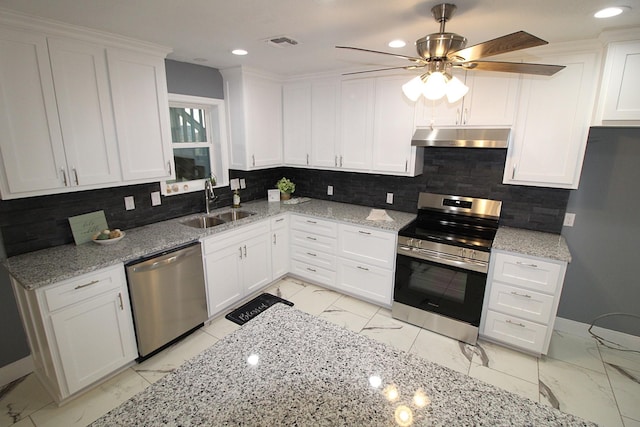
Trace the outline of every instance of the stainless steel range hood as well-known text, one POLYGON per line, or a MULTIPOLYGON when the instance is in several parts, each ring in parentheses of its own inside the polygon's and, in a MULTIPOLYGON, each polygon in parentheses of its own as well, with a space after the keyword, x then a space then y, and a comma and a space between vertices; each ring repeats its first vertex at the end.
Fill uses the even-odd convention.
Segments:
POLYGON ((474 148, 507 148, 509 142, 510 128, 443 128, 433 129, 429 127, 417 128, 412 138, 411 145, 422 147, 451 147, 474 148))

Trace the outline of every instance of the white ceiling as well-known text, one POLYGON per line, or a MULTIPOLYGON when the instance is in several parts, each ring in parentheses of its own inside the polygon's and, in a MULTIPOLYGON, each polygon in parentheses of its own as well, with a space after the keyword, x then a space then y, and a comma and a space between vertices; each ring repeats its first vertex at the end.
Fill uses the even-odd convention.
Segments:
MULTIPOLYGON (((38 16, 127 36, 171 47, 170 59, 221 68, 244 65, 282 75, 296 75, 339 70, 363 70, 380 66, 407 65, 401 60, 386 56, 334 49, 334 45, 346 45, 416 56, 413 41, 427 34, 439 31, 439 24, 431 17, 430 8, 442 1, 388 0, 0 0, 0 7, 38 16), (263 40, 282 35, 288 36, 300 42, 296 47, 278 48, 267 45, 263 40), (390 49, 386 43, 397 38, 406 40, 409 44, 403 49, 390 49), (229 53, 234 47, 249 50, 249 55, 240 58, 229 53), (194 58, 204 58, 207 62, 197 62, 194 58)), ((604 30, 640 26, 640 0, 458 0, 456 12, 445 30, 466 36, 471 45, 523 29, 552 43, 595 38, 604 30), (631 11, 618 17, 597 20, 591 16, 599 9, 613 4, 631 6, 631 11)))

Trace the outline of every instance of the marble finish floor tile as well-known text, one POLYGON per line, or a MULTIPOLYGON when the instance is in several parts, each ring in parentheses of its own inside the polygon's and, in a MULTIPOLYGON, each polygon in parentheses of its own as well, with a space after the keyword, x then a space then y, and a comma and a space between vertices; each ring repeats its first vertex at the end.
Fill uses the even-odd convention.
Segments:
POLYGON ((598 343, 598 345, 602 358, 603 362, 619 366, 636 371, 640 371, 640 353, 629 351, 620 351, 622 350, 608 348, 598 343))
POLYGON ((483 340, 479 340, 475 347, 472 364, 486 367, 523 380, 530 383, 537 384, 539 375, 538 372, 538 361, 537 357, 527 354, 483 340))
POLYGON ((547 357, 559 360, 599 372, 605 373, 604 367, 596 341, 591 338, 584 338, 555 331, 553 332, 547 357))
POLYGON ((342 295, 336 302, 334 302, 333 306, 358 315, 365 318, 370 319, 380 310, 380 307, 375 305, 346 295, 342 295))
POLYGON ((386 344, 403 351, 409 351, 420 331, 420 328, 400 321, 384 315, 381 310, 373 316, 362 330, 361 334, 386 344))
POLYGON ((228 335, 241 327, 241 326, 225 318, 226 312, 225 313, 214 319, 208 324, 202 327, 202 331, 218 339, 222 339, 228 335))
POLYGON ((132 369, 127 369, 106 382, 62 406, 52 403, 30 415, 31 419, 37 427, 65 427, 86 426, 114 408, 149 386, 149 383, 132 369))
POLYGON ((26 417, 28 418, 24 418, 16 423, 11 426, 13 427, 36 427, 34 423, 32 421, 30 417, 26 417))
POLYGON ((200 330, 198 330, 164 350, 139 364, 133 366, 133 369, 146 380, 150 383, 154 383, 177 368, 187 360, 195 356, 210 347, 218 341, 218 339, 200 330))
POLYGON ((335 304, 330 307, 321 313, 318 317, 343 327, 357 333, 359 333, 365 326, 368 323, 369 319, 337 307, 335 304))
POLYGON ((40 409, 53 402, 53 401, 36 376, 32 373, 9 384, 2 388, 2 395, 0 398, 0 427, 6 427, 12 425, 20 420, 27 418, 30 414, 40 409))
POLYGON ((306 283, 299 280, 287 277, 280 280, 266 288, 264 292, 280 297, 284 299, 288 299, 305 288, 307 285, 306 283))
POLYGON ((640 427, 640 420, 637 420, 626 417, 623 417, 623 419, 624 427, 640 427))
POLYGON ((472 363, 469 372, 469 376, 476 378, 500 388, 527 398, 535 402, 539 402, 539 388, 536 379, 536 383, 532 383, 511 375, 506 374, 502 372, 494 370, 482 365, 472 363))
POLYGON ((550 358, 543 357, 539 361, 539 370, 540 402, 551 405, 564 412, 570 413, 608 427, 622 427, 621 417, 615 401, 607 375, 568 363, 550 358))
POLYGON ((636 371, 612 364, 606 364, 606 368, 616 401, 620 410, 622 416, 637 420, 640 420, 640 371, 636 371))
POLYGON ((314 315, 319 315, 338 300, 342 295, 334 291, 314 285, 308 284, 303 289, 287 298, 289 301, 293 302, 296 308, 309 314, 314 315))
POLYGON ((410 352, 418 355, 425 359, 459 372, 464 374, 468 374, 472 358, 475 350, 474 346, 469 345, 430 331, 418 328, 419 332, 410 352))

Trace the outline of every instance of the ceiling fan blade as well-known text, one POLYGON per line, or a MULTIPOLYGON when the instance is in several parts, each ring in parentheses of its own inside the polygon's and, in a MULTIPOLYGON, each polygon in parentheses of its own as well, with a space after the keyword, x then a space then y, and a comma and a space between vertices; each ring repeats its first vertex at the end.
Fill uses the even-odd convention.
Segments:
POLYGON ((382 71, 400 69, 408 70, 412 70, 420 68, 422 68, 422 66, 405 66, 403 67, 396 67, 384 68, 369 70, 353 72, 344 73, 342 74, 343 76, 350 75, 366 73, 382 71))
POLYGON ((519 31, 514 33, 500 37, 459 50, 455 52, 448 53, 447 57, 453 60, 460 58, 464 61, 474 61, 478 59, 542 45, 548 44, 548 42, 523 31, 519 31))
POLYGON ((344 46, 335 46, 335 48, 342 49, 346 49, 359 51, 371 53, 382 54, 396 57, 401 59, 405 59, 417 63, 424 64, 426 63, 422 58, 414 57, 407 56, 403 55, 378 51, 361 48, 344 46))
POLYGON ((505 72, 530 74, 539 75, 550 76, 565 68, 565 66, 544 64, 520 63, 509 62, 487 61, 472 61, 474 62, 457 63, 453 65, 467 69, 488 71, 505 72))

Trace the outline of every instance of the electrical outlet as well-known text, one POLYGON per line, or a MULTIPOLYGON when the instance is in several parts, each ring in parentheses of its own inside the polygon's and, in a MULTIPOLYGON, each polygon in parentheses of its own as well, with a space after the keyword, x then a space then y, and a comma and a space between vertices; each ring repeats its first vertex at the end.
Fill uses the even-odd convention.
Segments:
POLYGON ((332 185, 328 185, 327 188, 327 195, 332 196, 333 194, 333 187, 332 185))
POLYGON ((240 181, 240 189, 246 189, 246 182, 244 178, 241 178, 240 181))
POLYGON ((387 193, 386 196, 386 203, 389 204, 393 204, 393 193, 387 193))
POLYGON ((160 192, 156 191, 151 193, 151 202, 152 206, 156 206, 161 205, 161 201, 160 192))
POLYGON ((133 210, 135 209, 135 205, 134 198, 133 196, 128 196, 124 198, 125 208, 127 210, 133 210))
POLYGON ((237 178, 230 180, 230 189, 233 191, 239 189, 240 189, 240 180, 237 178))
POLYGON ((575 218, 576 214, 574 213, 565 213, 565 216, 563 224, 565 226, 572 227, 574 226, 575 218))

